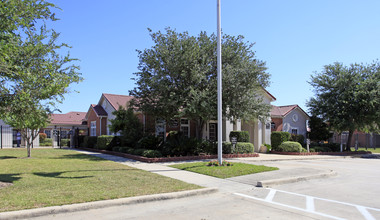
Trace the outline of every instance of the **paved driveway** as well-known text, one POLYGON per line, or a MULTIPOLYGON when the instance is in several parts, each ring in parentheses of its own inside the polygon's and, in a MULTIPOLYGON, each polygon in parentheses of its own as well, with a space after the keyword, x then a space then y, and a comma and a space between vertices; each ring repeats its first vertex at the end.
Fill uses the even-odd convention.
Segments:
MULTIPOLYGON (((215 184, 221 189, 219 193, 173 200, 161 201, 93 210, 42 217, 38 219, 154 219, 288 219, 380 219, 380 159, 369 159, 326 157, 327 159, 303 160, 269 161, 245 160, 249 163, 262 164, 269 166, 277 166, 283 169, 335 170, 338 176, 320 179, 314 179, 295 183, 279 185, 268 188, 255 187, 255 184, 241 178, 241 182, 236 179, 219 181, 206 177, 192 180, 196 175, 190 177, 187 181, 204 182, 208 186, 215 184)), ((165 175, 176 176, 175 172, 170 172, 163 170, 161 165, 155 168, 145 164, 136 164, 136 166, 142 166, 151 171, 165 175)))

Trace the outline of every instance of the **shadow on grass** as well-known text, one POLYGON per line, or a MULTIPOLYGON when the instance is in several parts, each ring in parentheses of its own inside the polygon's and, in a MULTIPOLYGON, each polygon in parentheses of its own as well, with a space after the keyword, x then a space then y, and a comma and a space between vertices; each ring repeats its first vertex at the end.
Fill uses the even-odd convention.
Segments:
POLYGON ((64 179, 77 179, 90 178, 95 176, 82 176, 72 177, 68 177, 60 176, 61 174, 66 173, 68 172, 37 172, 32 174, 43 177, 61 178, 64 179))
POLYGON ((77 179, 90 178, 95 176, 78 176, 70 177, 60 176, 63 174, 67 173, 86 172, 107 172, 122 171, 133 170, 135 171, 139 169, 132 168, 130 169, 119 169, 101 170, 83 170, 71 171, 53 172, 34 172, 33 174, 37 176, 44 177, 56 178, 69 179, 77 179))
POLYGON ((10 156, 0 156, 0 159, 13 159, 18 157, 10 156))
POLYGON ((0 181, 3 182, 13 183, 15 181, 21 179, 20 174, 0 174, 0 181))
POLYGON ((105 161, 105 159, 99 157, 83 154, 65 154, 67 155, 62 155, 58 157, 54 157, 50 159, 75 159, 82 160, 99 161, 105 161))

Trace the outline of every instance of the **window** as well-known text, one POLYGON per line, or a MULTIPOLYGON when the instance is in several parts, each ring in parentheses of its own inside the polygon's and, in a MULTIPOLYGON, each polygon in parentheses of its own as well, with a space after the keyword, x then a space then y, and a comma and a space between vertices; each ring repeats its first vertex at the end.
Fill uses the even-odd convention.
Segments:
POLYGON ((51 130, 44 130, 44 132, 47 136, 47 138, 51 138, 51 130))
POLYGON ((275 129, 276 128, 276 124, 273 122, 271 122, 271 129, 275 129))
POLYGON ((96 121, 91 121, 90 134, 90 136, 96 136, 96 121))
POLYGON ((60 134, 61 139, 67 139, 68 137, 68 131, 64 130, 61 130, 61 136, 60 134))
POLYGON ((212 141, 217 141, 217 123, 210 123, 209 126, 209 140, 212 141))
POLYGON ((166 121, 163 119, 156 119, 156 135, 157 137, 161 137, 165 138, 166 130, 166 121))
POLYGON ((298 129, 292 129, 291 132, 291 134, 297 135, 298 131, 298 129))
POLYGON ((186 137, 190 137, 190 124, 188 119, 181 119, 181 125, 180 130, 183 134, 186 137))
POLYGON ((271 127, 271 124, 270 123, 266 123, 266 128, 268 131, 271 127))

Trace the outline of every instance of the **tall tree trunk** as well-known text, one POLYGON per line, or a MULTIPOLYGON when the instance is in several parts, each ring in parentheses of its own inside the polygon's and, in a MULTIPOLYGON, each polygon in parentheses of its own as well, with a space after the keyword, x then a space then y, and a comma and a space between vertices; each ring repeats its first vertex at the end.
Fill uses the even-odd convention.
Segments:
POLYGON ((202 119, 198 119, 197 121, 196 128, 196 137, 198 140, 202 140, 202 134, 203 130, 204 122, 202 119))
POLYGON ((349 130, 349 133, 346 144, 346 148, 345 151, 351 151, 351 142, 353 135, 353 131, 351 130, 349 130))

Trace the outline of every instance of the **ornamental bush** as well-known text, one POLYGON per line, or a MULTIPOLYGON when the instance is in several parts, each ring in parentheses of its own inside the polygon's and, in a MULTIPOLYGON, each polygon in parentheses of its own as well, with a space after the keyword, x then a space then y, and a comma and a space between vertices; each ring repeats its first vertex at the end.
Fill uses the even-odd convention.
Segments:
POLYGON ((160 152, 156 150, 145 150, 142 154, 142 156, 150 158, 153 158, 162 157, 162 156, 161 152, 160 152))
POLYGON ((249 138, 250 139, 248 131, 231 131, 229 136, 231 141, 231 137, 237 137, 237 142, 249 142, 249 138))
POLYGON ((39 140, 40 142, 44 142, 44 141, 47 137, 48 136, 44 133, 39 133, 39 140))
POLYGON ((291 134, 289 132, 277 131, 273 131, 271 134, 271 142, 272 150, 276 151, 280 151, 277 148, 280 144, 286 141, 289 141, 291 137, 291 134))
POLYGON ((70 142, 70 139, 61 139, 60 142, 61 140, 60 146, 69 146, 70 142))
POLYGON ((157 150, 161 149, 161 145, 163 144, 163 141, 161 137, 157 137, 153 135, 149 135, 142 138, 138 141, 137 146, 139 148, 149 149, 153 150, 157 150))
POLYGON ((277 147, 277 151, 284 152, 302 152, 302 148, 303 149, 301 144, 297 142, 290 141, 286 141, 282 143, 277 147))

